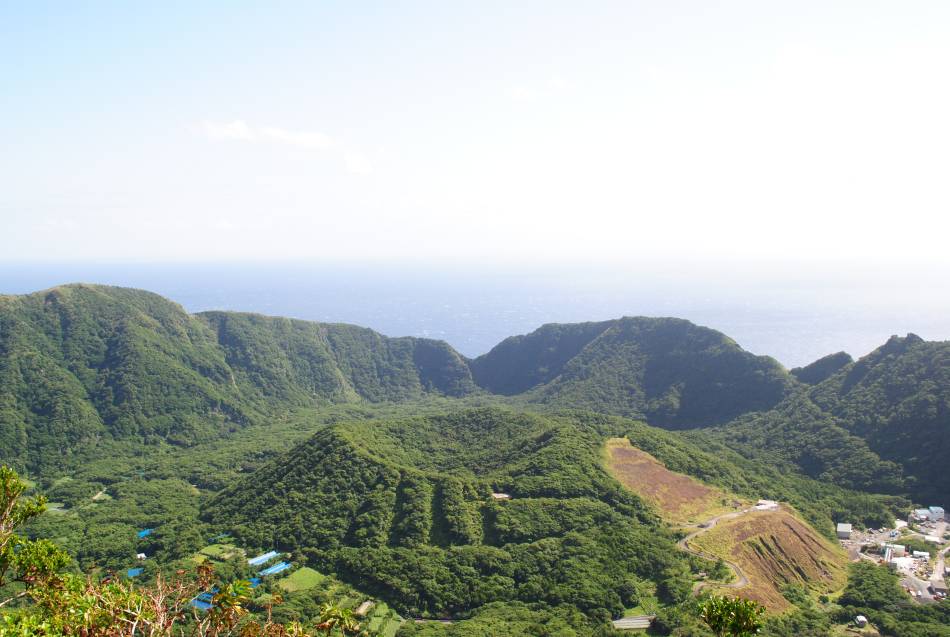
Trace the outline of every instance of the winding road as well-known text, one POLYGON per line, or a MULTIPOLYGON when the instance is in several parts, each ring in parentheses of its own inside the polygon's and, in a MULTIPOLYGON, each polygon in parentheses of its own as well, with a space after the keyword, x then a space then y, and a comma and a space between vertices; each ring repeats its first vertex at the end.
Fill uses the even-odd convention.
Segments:
MULTIPOLYGON (((780 512, 781 508, 771 509, 757 509, 753 507, 745 510, 718 515, 697 525, 691 525, 686 528, 697 528, 677 543, 678 547, 685 551, 712 561, 718 561, 720 557, 688 546, 691 539, 712 529, 722 520, 733 519, 755 512, 775 513, 780 512)), ((723 559, 724 563, 732 570, 736 577, 736 581, 726 584, 710 581, 697 582, 694 586, 694 593, 706 587, 713 586, 720 588, 740 589, 750 585, 750 580, 736 563, 723 559)))

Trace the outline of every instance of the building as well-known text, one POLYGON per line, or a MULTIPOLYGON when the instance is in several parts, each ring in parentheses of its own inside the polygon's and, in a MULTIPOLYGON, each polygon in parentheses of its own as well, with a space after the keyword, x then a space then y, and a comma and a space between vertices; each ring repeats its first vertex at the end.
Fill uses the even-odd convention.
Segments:
POLYGON ((863 615, 859 615, 855 617, 855 623, 857 627, 862 628, 866 627, 868 622, 867 618, 863 615))
POLYGON ((756 510, 765 511, 771 511, 779 509, 779 502, 772 500, 760 499, 757 503, 753 508, 756 510))
POLYGON ((906 546, 902 545, 887 543, 882 543, 882 550, 884 551, 891 550, 893 557, 903 557, 906 553, 906 546))
POLYGON ((512 499, 510 494, 495 492, 491 494, 492 498, 496 500, 508 500, 512 499))
POLYGON ((924 535, 923 538, 925 541, 936 544, 940 544, 942 540, 938 537, 933 535, 924 535))
POLYGON ((930 558, 930 554, 929 552, 921 551, 913 551, 912 554, 913 557, 919 559, 928 559, 930 558))
POLYGON ((913 513, 913 517, 918 520, 924 521, 930 519, 930 510, 925 508, 915 509, 913 513))
POLYGON ((929 509, 929 519, 933 521, 941 521, 945 519, 945 512, 943 507, 935 506, 931 506, 929 509))
POLYGON ((838 523, 836 529, 837 537, 840 539, 850 539, 852 532, 852 524, 846 523, 838 523))
POLYGON ((945 596, 948 594, 948 589, 947 585, 945 581, 932 581, 931 584, 932 592, 935 594, 939 594, 945 596))

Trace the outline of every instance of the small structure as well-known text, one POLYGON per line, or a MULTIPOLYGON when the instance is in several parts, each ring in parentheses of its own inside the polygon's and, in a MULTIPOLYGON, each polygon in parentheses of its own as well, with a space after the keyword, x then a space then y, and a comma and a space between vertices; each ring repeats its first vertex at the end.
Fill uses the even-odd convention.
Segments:
POLYGON ((146 529, 141 530, 137 533, 137 537, 140 539, 144 538, 150 535, 154 532, 154 529, 150 528, 146 528, 146 529))
POLYGON ((279 573, 291 568, 291 564, 287 562, 281 562, 261 571, 257 575, 260 577, 265 577, 279 573))
POLYGON ((943 521, 945 518, 945 512, 943 507, 937 506, 929 506, 929 512, 930 514, 929 519, 932 521, 943 521))
POLYGON ((253 558, 247 560, 249 565, 253 566, 257 566, 262 565, 278 556, 278 552, 273 550, 266 553, 253 558))
POLYGON ((493 499, 498 500, 511 500, 511 494, 497 492, 493 492, 491 495, 493 499))
POLYGON ((890 549, 892 552, 894 557, 903 557, 906 553, 906 546, 897 544, 886 543, 882 543, 882 549, 886 551, 886 550, 890 549))
POLYGON ((851 538, 852 530, 852 524, 848 523, 838 523, 836 527, 836 533, 838 538, 848 540, 851 538))
POLYGON ((142 568, 132 568, 127 570, 127 577, 132 578, 136 577, 142 573, 144 569, 142 568))
POLYGON ((940 544, 942 540, 938 537, 933 535, 924 535, 923 538, 925 541, 936 544, 940 544))
POLYGON ((146 558, 146 554, 144 553, 138 553, 137 552, 136 557, 138 560, 145 560, 146 558))
POLYGON ((354 612, 355 615, 359 617, 365 617, 374 605, 374 601, 367 600, 362 602, 358 608, 354 612))
POLYGON ((941 580, 936 581, 932 581, 931 584, 932 592, 937 595, 947 596, 948 592, 948 587, 945 581, 941 580))
POLYGON ((764 511, 767 510, 777 510, 779 506, 778 502, 771 500, 760 499, 757 503, 753 508, 756 510, 764 511))
POLYGON ((862 615, 857 615, 855 618, 855 625, 860 628, 863 628, 867 626, 868 621, 866 617, 862 615))
POLYGON ((930 553, 922 551, 913 551, 912 553, 912 557, 918 559, 928 559, 928 561, 930 557, 930 553))

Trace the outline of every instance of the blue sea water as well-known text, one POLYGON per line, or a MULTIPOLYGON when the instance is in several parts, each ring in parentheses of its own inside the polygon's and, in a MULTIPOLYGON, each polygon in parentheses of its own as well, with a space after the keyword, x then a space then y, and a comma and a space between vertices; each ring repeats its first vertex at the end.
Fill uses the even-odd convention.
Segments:
POLYGON ((616 266, 558 265, 518 266, 448 266, 441 264, 324 264, 316 263, 140 264, 0 263, 0 294, 21 294, 69 282, 103 283, 148 289, 172 299, 192 312, 214 309, 245 311, 329 322, 345 322, 370 327, 390 336, 410 335, 444 339, 468 357, 482 354, 507 336, 528 332, 545 323, 602 320, 627 315, 676 316, 720 330, 754 353, 771 355, 789 367, 806 364, 825 354, 843 350, 857 357, 882 344, 891 335, 912 332, 930 340, 950 340, 950 277, 933 267, 831 264, 791 265, 699 263, 645 263, 616 266))

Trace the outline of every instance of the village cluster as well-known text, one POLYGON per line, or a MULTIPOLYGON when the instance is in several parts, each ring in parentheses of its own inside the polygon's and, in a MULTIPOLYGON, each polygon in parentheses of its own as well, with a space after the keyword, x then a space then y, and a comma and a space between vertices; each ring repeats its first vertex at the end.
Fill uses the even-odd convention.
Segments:
POLYGON ((947 556, 950 551, 950 534, 944 508, 939 505, 914 510, 906 520, 895 520, 893 528, 868 529, 863 531, 855 530, 851 523, 837 523, 837 536, 854 560, 864 559, 888 565, 900 575, 902 587, 915 599, 923 603, 944 600, 948 595, 947 581, 950 577, 950 569, 947 565, 947 556))

